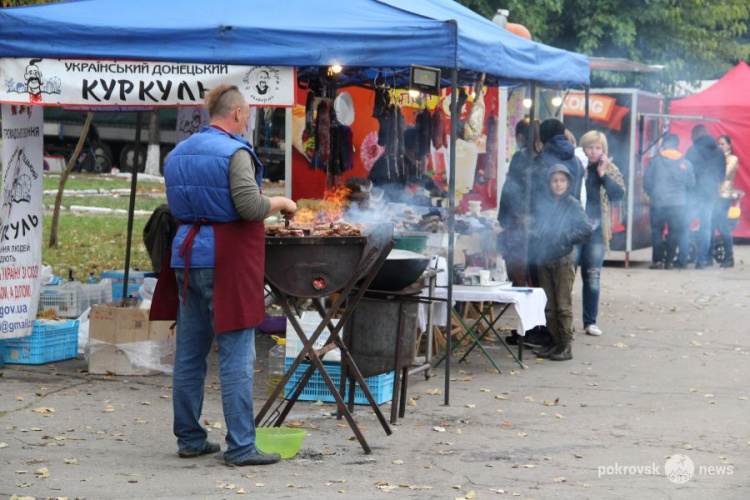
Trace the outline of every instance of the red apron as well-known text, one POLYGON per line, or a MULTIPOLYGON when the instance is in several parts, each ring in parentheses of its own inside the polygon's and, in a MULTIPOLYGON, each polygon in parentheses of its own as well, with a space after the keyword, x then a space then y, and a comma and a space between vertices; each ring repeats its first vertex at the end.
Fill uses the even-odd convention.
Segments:
MULTIPOLYGON (((214 333, 219 333, 254 327, 265 320, 264 288, 265 236, 263 221, 238 220, 233 222, 212 224, 215 240, 214 297, 214 333)), ((171 265, 171 251, 167 256, 159 276, 149 316, 152 321, 163 320, 176 321, 179 304, 177 281, 171 265)))

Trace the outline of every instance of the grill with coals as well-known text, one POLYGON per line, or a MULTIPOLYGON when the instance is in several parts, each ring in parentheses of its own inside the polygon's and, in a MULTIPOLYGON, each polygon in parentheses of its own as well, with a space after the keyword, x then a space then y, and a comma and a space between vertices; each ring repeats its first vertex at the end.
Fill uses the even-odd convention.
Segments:
POLYGON ((393 227, 389 224, 380 224, 367 229, 363 236, 272 236, 266 238, 265 279, 304 345, 301 351, 256 417, 256 425, 270 424, 278 427, 283 423, 311 377, 317 368, 337 403, 339 415, 343 415, 366 453, 370 453, 370 448, 342 398, 346 380, 342 377, 340 388, 336 388, 321 360, 326 353, 336 348, 340 349, 342 366, 352 378, 358 382, 386 433, 390 435, 392 431, 371 393, 351 355, 341 339, 339 334, 393 247, 393 227), (309 299, 322 318, 319 325, 308 339, 294 313, 298 299, 309 299), (313 362, 294 390, 287 394, 265 421, 264 419, 296 369, 307 356, 313 362), (317 351, 313 346, 325 328, 331 333, 325 345, 317 351), (321 297, 339 293, 328 310, 324 308, 321 297), (335 314, 340 316, 335 327, 330 323, 335 314))

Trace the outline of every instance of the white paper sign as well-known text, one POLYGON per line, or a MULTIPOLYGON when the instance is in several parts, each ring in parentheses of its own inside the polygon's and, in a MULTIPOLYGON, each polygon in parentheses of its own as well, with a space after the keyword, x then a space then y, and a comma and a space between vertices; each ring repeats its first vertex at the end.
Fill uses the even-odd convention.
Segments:
POLYGON ((260 66, 239 66, 220 64, 174 63, 169 62, 28 58, 0 58, 0 102, 13 103, 29 103, 41 105, 87 106, 176 106, 202 105, 205 92, 222 83, 238 86, 251 106, 288 107, 295 105, 296 70, 292 67, 260 66))
POLYGON ((23 337, 31 334, 38 306, 41 283, 40 275, 42 263, 43 169, 43 109, 36 106, 2 104, 2 178, 0 204, 0 339, 7 338, 23 337))

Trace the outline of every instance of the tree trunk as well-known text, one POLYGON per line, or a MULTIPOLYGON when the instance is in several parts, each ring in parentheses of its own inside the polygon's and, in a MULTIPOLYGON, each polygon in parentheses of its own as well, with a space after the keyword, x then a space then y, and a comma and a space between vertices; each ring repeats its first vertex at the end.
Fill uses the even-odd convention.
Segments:
POLYGON ((159 113, 158 109, 154 109, 151 113, 149 127, 149 143, 147 151, 147 156, 145 168, 145 173, 149 175, 160 175, 161 158, 160 157, 160 140, 159 117, 159 113))
POLYGON ((89 111, 86 117, 80 137, 72 155, 69 160, 64 171, 61 176, 55 202, 51 227, 49 246, 51 248, 57 248, 57 232, 59 220, 61 204, 65 184, 77 161, 87 136, 93 117, 94 113, 89 111))

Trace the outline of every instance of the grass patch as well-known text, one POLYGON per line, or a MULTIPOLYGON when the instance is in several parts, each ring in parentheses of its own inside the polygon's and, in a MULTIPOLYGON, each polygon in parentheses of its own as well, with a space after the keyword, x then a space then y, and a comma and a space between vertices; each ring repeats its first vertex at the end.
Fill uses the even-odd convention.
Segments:
MULTIPOLYGON (((116 197, 110 196, 64 196, 61 203, 63 207, 68 208, 72 205, 86 206, 128 210, 130 201, 129 196, 120 196, 116 197)), ((167 204, 166 195, 136 195, 135 210, 153 211, 160 205, 167 204)), ((43 197, 45 206, 54 206, 56 196, 48 195, 43 197)))
MULTIPOLYGON (((51 265, 55 274, 67 278, 69 269, 73 269, 75 279, 83 282, 91 270, 98 274, 103 271, 124 268, 127 237, 127 218, 123 216, 79 216, 72 214, 61 214, 58 231, 58 248, 52 249, 48 248, 51 214, 45 214, 44 219, 43 262, 47 265, 51 265)), ((134 218, 133 239, 131 254, 131 269, 152 270, 150 258, 143 243, 143 229, 148 219, 144 217, 134 218)))
MULTIPOLYGON (((102 189, 106 190, 117 189, 130 189, 131 183, 129 179, 125 179, 113 176, 96 174, 77 173, 72 175, 66 180, 65 189, 72 190, 79 190, 102 189)), ((165 192, 165 184, 151 181, 144 181, 139 178, 137 186, 139 190, 165 192)), ((44 190, 56 190, 59 188, 60 176, 52 174, 45 174, 43 181, 44 190)))

